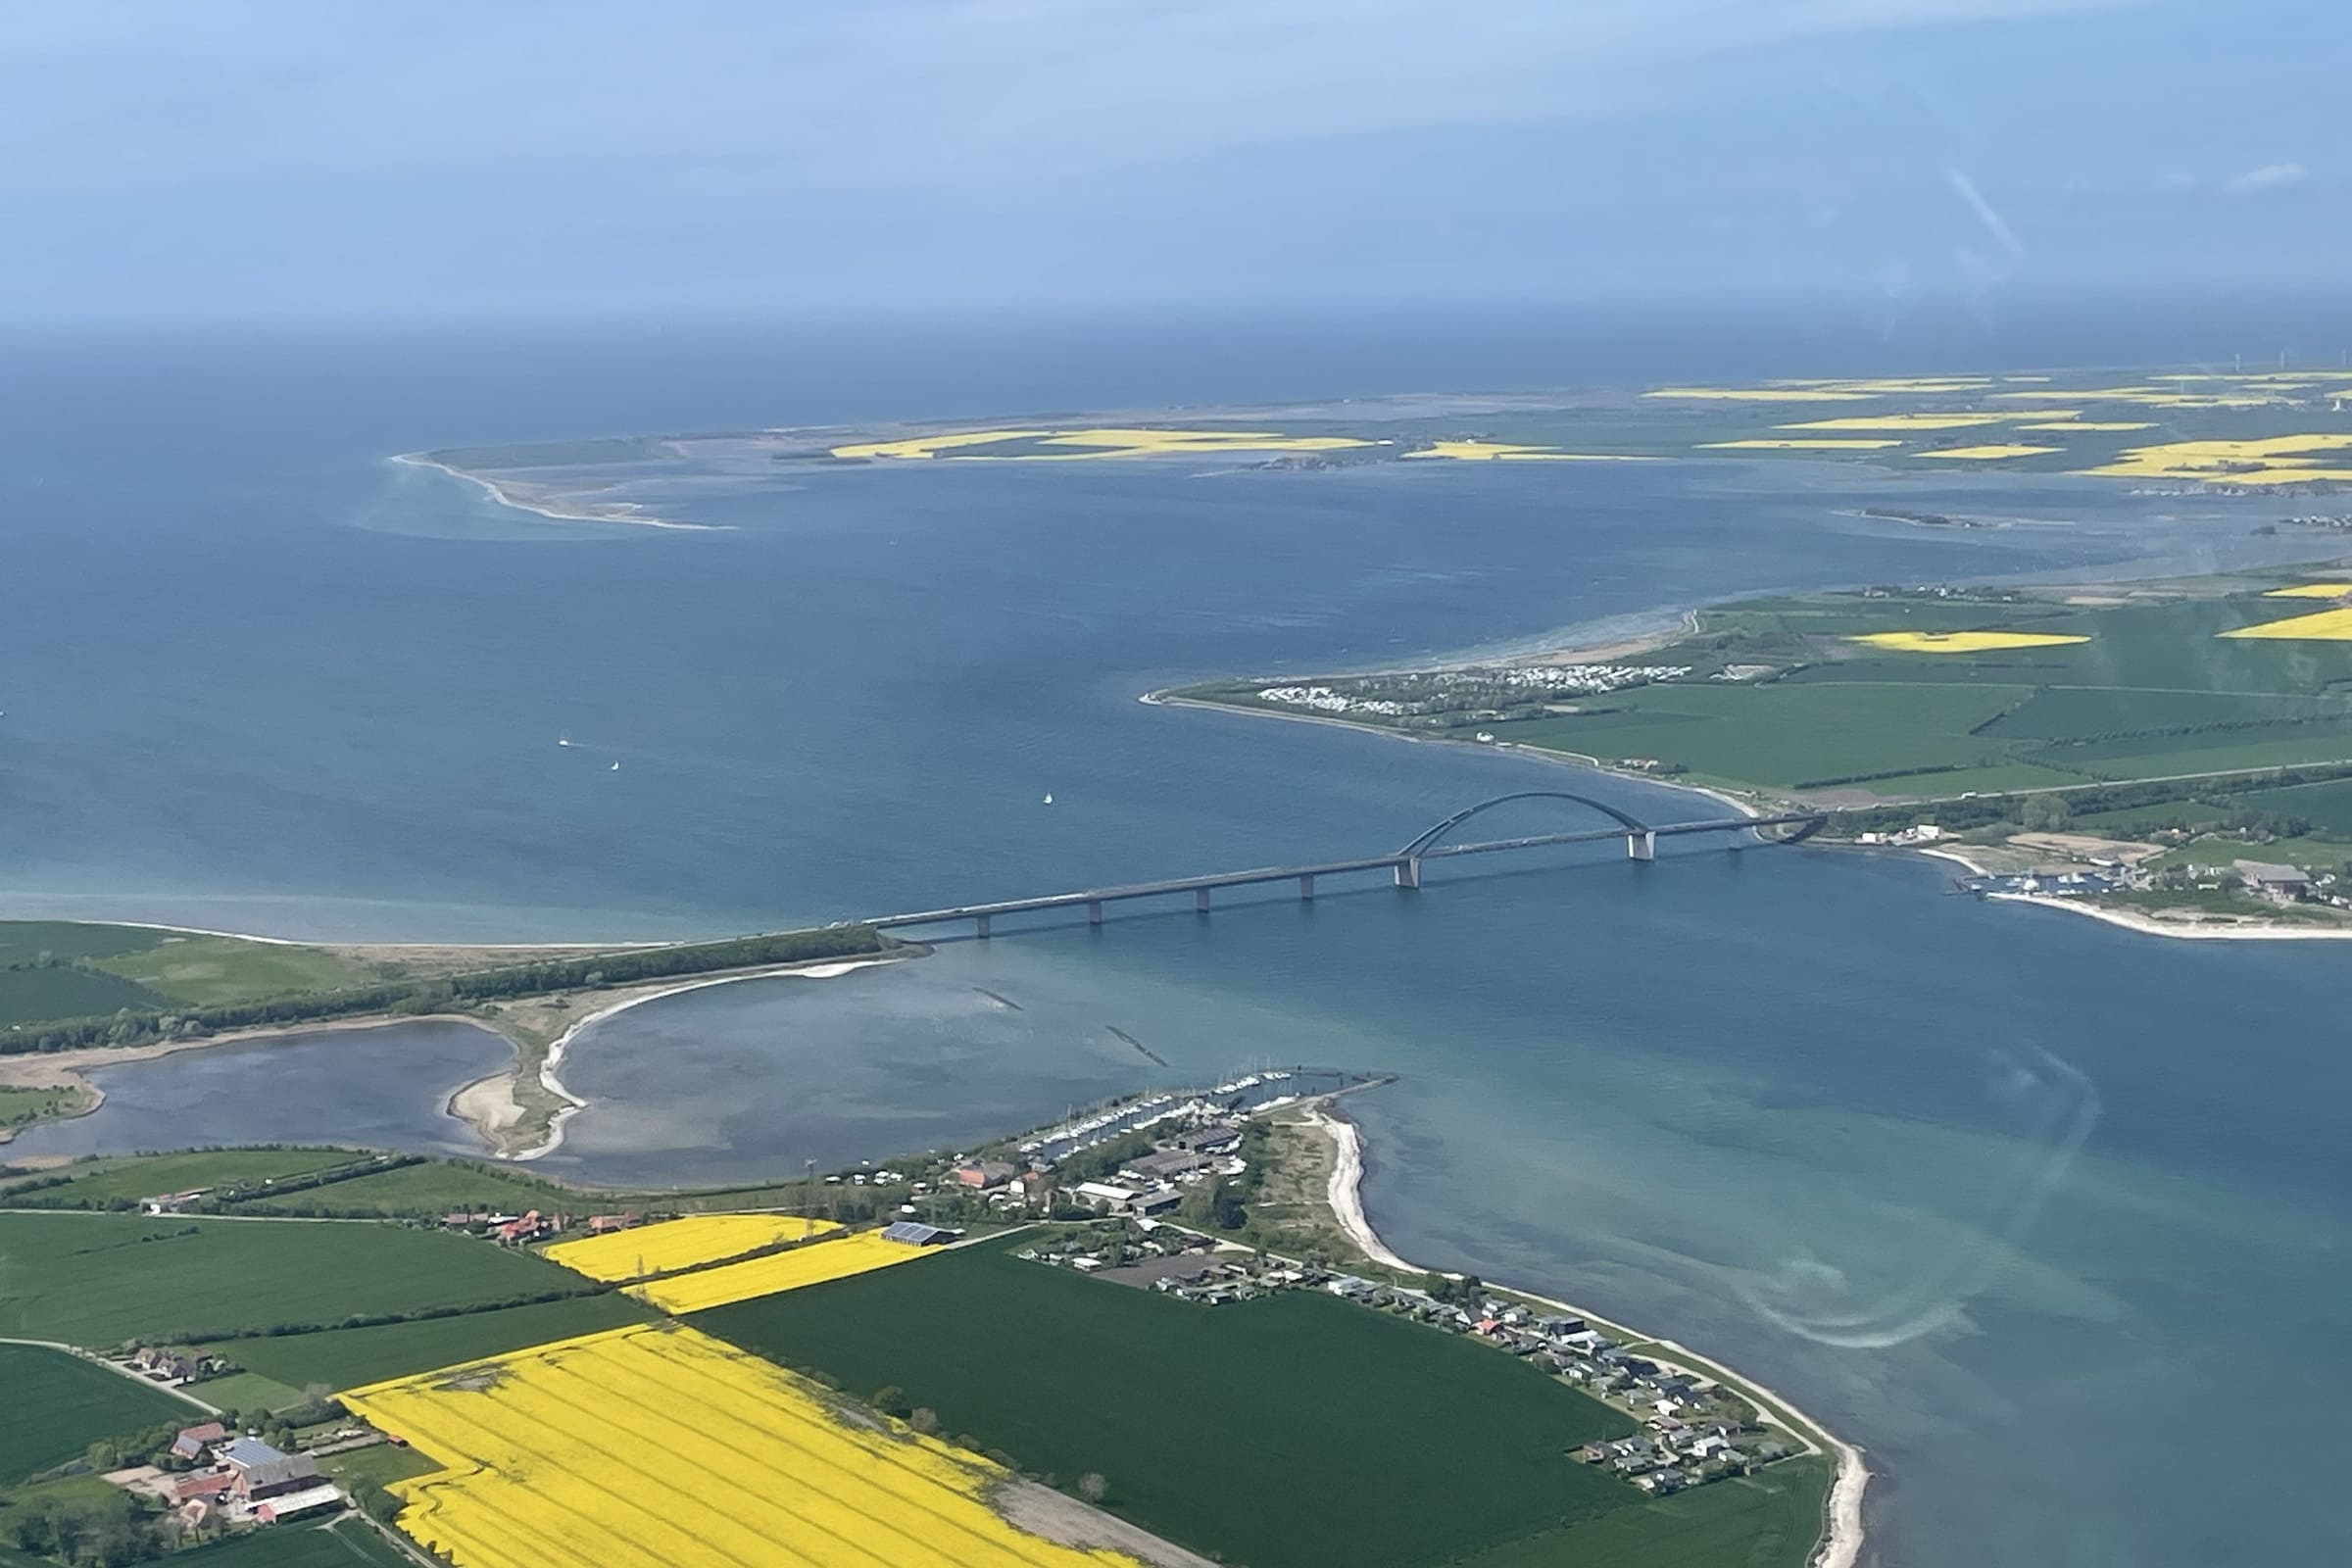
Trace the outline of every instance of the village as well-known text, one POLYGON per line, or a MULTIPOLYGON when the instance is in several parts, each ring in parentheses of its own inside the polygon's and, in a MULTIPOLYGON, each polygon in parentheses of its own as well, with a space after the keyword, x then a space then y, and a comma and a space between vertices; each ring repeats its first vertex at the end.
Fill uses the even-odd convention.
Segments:
POLYGON ((1131 1225, 1111 1220, 1063 1231, 1015 1254, 1044 1266, 1066 1268, 1116 1285, 1158 1292, 1187 1302, 1214 1308, 1287 1291, 1316 1291, 1484 1343, 1588 1394, 1628 1417, 1639 1430, 1623 1438, 1587 1444, 1575 1450, 1577 1460, 1607 1469, 1658 1496, 1729 1477, 1806 1451, 1792 1436, 1764 1426, 1754 1405, 1720 1385, 1633 1352, 1580 1315, 1549 1310, 1489 1292, 1476 1281, 1434 1276, 1422 1287, 1388 1284, 1250 1249, 1169 1223, 1138 1218, 1131 1225))

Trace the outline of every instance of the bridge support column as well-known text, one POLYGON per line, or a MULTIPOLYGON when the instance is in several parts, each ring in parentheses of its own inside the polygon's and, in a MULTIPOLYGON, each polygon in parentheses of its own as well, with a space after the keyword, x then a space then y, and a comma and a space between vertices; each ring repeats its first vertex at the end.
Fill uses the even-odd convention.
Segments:
POLYGON ((1417 855, 1401 859, 1395 867, 1396 886, 1401 889, 1419 889, 1421 885, 1421 859, 1417 855))
POLYGON ((1644 862, 1654 861, 1657 836, 1654 831, 1644 831, 1640 833, 1629 833, 1627 839, 1629 859, 1644 862))
POLYGON ((1311 902, 1315 896, 1315 879, 1312 874, 1299 876, 1299 897, 1302 902, 1311 902))
POLYGON ((1196 910, 1200 913, 1207 913, 1211 906, 1211 899, 1210 888, 1202 887, 1196 890, 1196 910))
POLYGON ((1088 919, 1090 926, 1101 926, 1103 918, 1103 907, 1101 900, 1090 900, 1087 905, 1088 919))
POLYGON ((980 938, 988 938, 991 934, 991 917, 985 913, 975 916, 976 924, 976 935, 980 938))

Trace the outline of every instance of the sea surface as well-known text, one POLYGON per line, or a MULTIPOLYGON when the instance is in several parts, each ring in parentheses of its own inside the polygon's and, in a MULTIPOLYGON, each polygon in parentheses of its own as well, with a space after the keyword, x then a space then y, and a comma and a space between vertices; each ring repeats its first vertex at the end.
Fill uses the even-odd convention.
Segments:
MULTIPOLYGON (((1450 466, 1285 475, 1158 465, 922 465, 682 490, 669 511, 727 529, 686 534, 532 518, 390 455, 438 445, 858 419, 1736 375, 1879 373, 2052 362, 2027 331, 1871 339, 1797 322, 1777 339, 1623 338, 1592 324, 1347 333, 1331 322, 1213 329, 1127 323, 1026 333, 829 329, 48 339, 16 345, 0 387, 0 500, 15 566, 0 655, 0 909, 372 940, 666 937, 732 932, 1272 861, 1388 852, 1461 806, 1513 789, 1577 788, 1662 818, 1719 814, 1703 798, 1474 749, 1137 703, 1147 689, 1234 670, 1310 672, 1497 644, 1770 588, 2236 564, 2311 546, 2253 535, 2276 505, 2133 497, 2081 480, 1882 474, 1850 466, 1450 466), (1966 534, 1862 520, 1854 511, 1884 504, 2022 518, 1966 534)), ((1927 1567, 2317 1563, 2352 1557, 2331 1484, 2348 1451, 2328 1393, 2352 1385, 2352 1066, 2339 1018, 2352 954, 2329 944, 2181 943, 1948 895, 1946 866, 1868 852, 1675 845, 1647 867, 1592 851, 1433 871, 1420 894, 1343 883, 1118 915, 1101 929, 1048 918, 887 969, 714 987, 617 1014, 583 1034, 564 1071, 590 1102, 548 1168, 590 1181, 664 1185, 774 1174, 970 1141, 1123 1090, 1293 1061, 1396 1071, 1399 1082, 1350 1101, 1370 1139, 1369 1212, 1405 1255, 1556 1293, 1723 1356, 1870 1448, 1879 1560, 1927 1567)), ((466 1029, 404 1025, 110 1068, 106 1109, 19 1143, 29 1152, 311 1136, 442 1151, 469 1146, 442 1103, 504 1049, 466 1029)), ((2086 349, 2114 363, 2223 351, 2118 323, 2086 349)), ((1487 818, 1501 833, 1568 820, 1531 804, 1487 818)))

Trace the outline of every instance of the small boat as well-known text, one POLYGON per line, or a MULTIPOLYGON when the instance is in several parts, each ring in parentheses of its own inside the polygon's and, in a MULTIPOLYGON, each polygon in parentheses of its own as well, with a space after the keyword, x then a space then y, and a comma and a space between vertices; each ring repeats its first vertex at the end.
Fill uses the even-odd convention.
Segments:
POLYGON ((1051 807, 1054 803, 1054 798, 1053 794, 1049 792, 1043 797, 1043 804, 1051 807))
POLYGON ((1495 742, 1496 737, 1492 731, 1482 730, 1477 732, 1475 738, 1478 743, 1487 744, 1492 744, 1495 742))
POLYGON ((610 770, 614 771, 620 770, 621 764, 619 760, 615 760, 611 763, 610 770))
POLYGON ((570 748, 573 744, 566 731, 561 731, 558 744, 560 748, 570 748))

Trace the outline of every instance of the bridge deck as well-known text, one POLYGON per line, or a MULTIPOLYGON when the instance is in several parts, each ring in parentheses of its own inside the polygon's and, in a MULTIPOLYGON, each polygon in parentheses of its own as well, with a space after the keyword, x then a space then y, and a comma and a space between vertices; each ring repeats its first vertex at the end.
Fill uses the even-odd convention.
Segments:
MULTIPOLYGON (((1208 890, 1326 877, 1402 867, 1414 859, 1434 859, 1545 846, 1613 841, 1641 836, 1623 826, 1610 827, 1459 845, 1439 845, 1410 856, 1402 853, 1314 863, 1265 867, 976 904, 882 916, 862 922, 881 929, 1106 904, 1208 890)), ((1664 837, 1817 822, 1821 819, 1811 813, 1665 824, 1645 831, 1664 837)))

